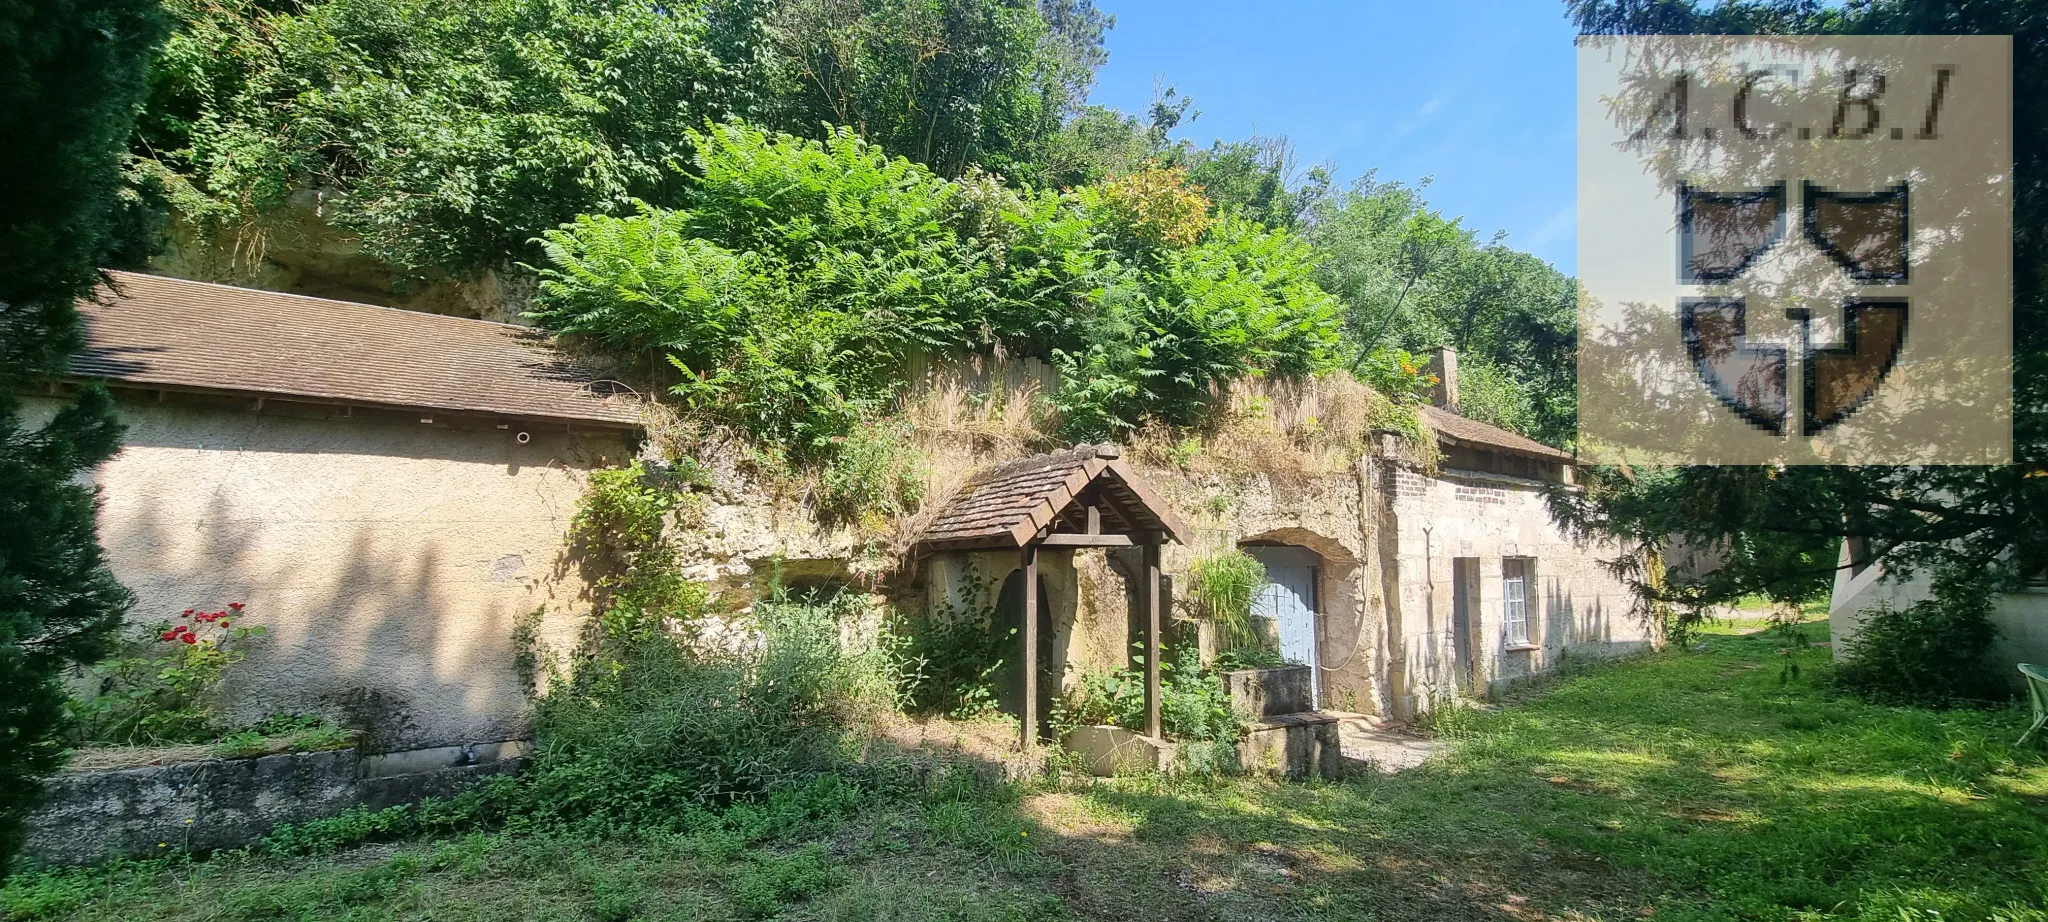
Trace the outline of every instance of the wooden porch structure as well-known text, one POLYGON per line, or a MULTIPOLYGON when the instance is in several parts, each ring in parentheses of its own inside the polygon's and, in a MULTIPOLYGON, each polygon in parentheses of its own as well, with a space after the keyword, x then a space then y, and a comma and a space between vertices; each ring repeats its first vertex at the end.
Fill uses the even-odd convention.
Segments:
POLYGON ((1083 445, 1068 450, 1020 459, 983 471, 970 480, 942 511, 915 547, 919 555, 949 551, 1017 550, 1023 574, 1021 746, 1027 751, 1038 742, 1038 561, 1040 548, 1143 548, 1139 588, 1144 627, 1146 735, 1161 738, 1160 702, 1162 629, 1160 556, 1164 541, 1187 542, 1187 529, 1148 485, 1122 460, 1116 445, 1083 445))

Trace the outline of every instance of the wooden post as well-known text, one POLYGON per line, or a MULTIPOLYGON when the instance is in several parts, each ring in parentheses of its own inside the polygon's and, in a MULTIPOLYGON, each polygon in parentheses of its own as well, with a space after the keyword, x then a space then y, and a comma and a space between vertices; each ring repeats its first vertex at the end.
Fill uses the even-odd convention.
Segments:
POLYGON ((1038 679, 1037 669, 1038 651, 1038 584, 1037 545, 1033 544, 1022 549, 1023 571, 1022 659, 1023 691, 1020 711, 1021 717, 1020 750, 1029 753, 1038 742, 1037 716, 1038 679))
POLYGON ((1146 535, 1143 553, 1143 605, 1146 624, 1145 657, 1146 661, 1145 686, 1146 734, 1155 739, 1163 738, 1161 718, 1161 660, 1162 656, 1160 596, 1161 584, 1161 537, 1157 532, 1146 535))

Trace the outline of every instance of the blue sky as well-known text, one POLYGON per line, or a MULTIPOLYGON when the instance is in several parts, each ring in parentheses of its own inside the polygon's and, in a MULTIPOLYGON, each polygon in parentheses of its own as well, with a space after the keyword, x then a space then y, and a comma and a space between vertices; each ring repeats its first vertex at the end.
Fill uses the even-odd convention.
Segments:
POLYGON ((1574 272, 1574 34, 1558 0, 1476 0, 1232 3, 1210 0, 1096 0, 1118 20, 1092 101, 1141 114, 1152 100, 1155 77, 1193 97, 1201 118, 1176 134, 1201 144, 1260 133, 1290 137, 1304 166, 1333 160, 1344 182, 1376 167, 1380 180, 1435 178, 1425 196, 1448 216, 1460 216, 1485 239, 1496 230, 1508 231, 1507 243, 1548 260, 1567 273, 1574 272))

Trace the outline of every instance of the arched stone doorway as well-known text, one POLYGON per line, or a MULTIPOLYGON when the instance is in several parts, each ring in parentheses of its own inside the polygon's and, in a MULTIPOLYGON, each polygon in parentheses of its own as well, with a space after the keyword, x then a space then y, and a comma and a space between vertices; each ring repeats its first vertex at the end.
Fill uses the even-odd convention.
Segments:
POLYGON ((1245 537, 1237 545, 1265 565, 1269 581, 1254 600, 1254 616, 1273 619, 1282 658, 1313 667, 1311 682, 1313 702, 1317 708, 1328 707, 1340 691, 1349 699, 1356 699, 1370 681, 1356 655, 1366 628, 1357 583, 1360 566, 1357 556, 1335 539, 1301 528, 1281 528, 1245 537))

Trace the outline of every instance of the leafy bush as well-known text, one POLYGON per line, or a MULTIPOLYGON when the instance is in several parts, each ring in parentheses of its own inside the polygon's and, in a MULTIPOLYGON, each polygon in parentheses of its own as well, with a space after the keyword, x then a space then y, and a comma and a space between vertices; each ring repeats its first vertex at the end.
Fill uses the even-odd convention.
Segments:
POLYGON ((1218 391, 1245 374, 1304 374, 1330 366, 1338 334, 1336 302, 1314 284, 1314 256, 1300 238, 1230 217, 1209 227, 1204 204, 1179 209, 1207 228, 1161 230, 1152 242, 1130 240, 1119 193, 1085 189, 1069 195, 1009 190, 982 173, 950 181, 862 141, 846 128, 812 142, 733 122, 693 133, 693 176, 681 211, 645 207, 623 217, 587 216, 547 233, 533 320, 653 370, 672 369, 672 393, 698 412, 788 450, 797 461, 829 461, 852 432, 876 419, 905 385, 904 366, 911 353, 981 351, 1000 343, 1016 354, 1050 358, 1064 373, 1054 402, 1074 436, 1093 437, 1128 431, 1151 417, 1181 426, 1198 419, 1218 391))
POLYGON ((1211 225, 1210 204, 1201 186, 1191 184, 1183 167, 1149 164, 1142 168, 1082 190, 1079 201, 1130 248, 1187 248, 1195 245, 1211 225))
POLYGON ((788 449, 799 460, 830 458, 835 442, 878 414, 900 385, 903 357, 913 349, 942 349, 963 344, 985 298, 985 269, 950 228, 956 186, 841 129, 822 141, 808 141, 737 124, 693 132, 695 175, 686 212, 647 208, 627 217, 586 216, 542 236, 547 257, 531 318, 544 327, 584 338, 612 353, 670 364, 681 380, 671 389, 687 406, 788 449))
MULTIPOLYGON (((1200 667, 1198 653, 1190 646, 1174 650, 1161 664, 1161 730, 1171 739, 1182 742, 1235 742, 1243 736, 1247 718, 1236 711, 1219 677, 1200 667)), ((1079 690, 1068 693, 1054 718, 1062 728, 1107 724, 1141 732, 1145 730, 1144 673, 1141 668, 1082 675, 1079 690)))
POLYGON ((1227 217, 1213 227, 1202 242, 1188 249, 1165 251, 1143 268, 1120 267, 1106 278, 1095 312, 1086 319, 1079 348, 1055 350, 1051 358, 1063 377, 1062 390, 1051 397, 1073 438, 1090 439, 1117 437, 1154 418, 1170 426, 1189 426, 1203 419, 1218 394, 1240 377, 1267 374, 1305 376, 1331 367, 1338 338, 1337 303, 1313 282, 1314 255, 1302 240, 1284 232, 1268 231, 1243 219, 1227 217))
POLYGON ((914 513, 924 498, 925 470, 908 442, 908 433, 900 422, 864 424, 837 440, 833 454, 821 471, 818 510, 821 520, 829 522, 858 522, 872 529, 881 527, 888 518, 914 513))
POLYGON ((1429 390, 1439 383, 1438 377, 1425 373, 1423 361, 1407 350, 1396 348, 1379 348, 1363 357, 1356 370, 1359 377, 1381 395, 1403 406, 1412 406, 1426 401, 1429 390))
POLYGON ((1017 647, 1015 629, 997 635, 995 606, 978 607, 943 602, 917 617, 898 613, 890 625, 885 638, 902 708, 914 713, 934 713, 961 719, 987 716, 997 709, 999 691, 997 684, 1010 654, 1017 647))
POLYGON ((1938 592, 1936 596, 1901 609, 1884 602, 1862 613, 1861 631, 1845 644, 1845 660, 1836 670, 1837 681, 1866 698, 1882 703, 1940 707, 2005 699, 2008 695, 1985 667, 1985 656, 1997 632, 1989 619, 1990 601, 1983 593, 1938 592))
POLYGON ((185 610, 178 619, 140 628, 122 653, 91 667, 97 686, 89 697, 72 699, 68 704, 84 741, 125 745, 203 742, 219 736, 217 693, 224 670, 244 657, 247 640, 267 632, 263 625, 239 624, 245 606, 237 601, 218 611, 185 610))

